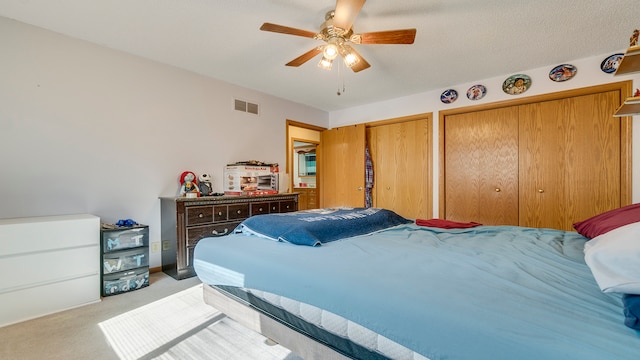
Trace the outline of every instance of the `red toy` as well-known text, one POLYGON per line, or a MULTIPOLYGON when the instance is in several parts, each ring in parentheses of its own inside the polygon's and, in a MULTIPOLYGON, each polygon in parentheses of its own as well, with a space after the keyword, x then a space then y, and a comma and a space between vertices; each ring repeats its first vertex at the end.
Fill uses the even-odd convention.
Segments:
POLYGON ((186 171, 181 174, 180 179, 181 186, 180 191, 180 195, 187 197, 200 197, 200 191, 196 179, 196 174, 190 171, 186 171))

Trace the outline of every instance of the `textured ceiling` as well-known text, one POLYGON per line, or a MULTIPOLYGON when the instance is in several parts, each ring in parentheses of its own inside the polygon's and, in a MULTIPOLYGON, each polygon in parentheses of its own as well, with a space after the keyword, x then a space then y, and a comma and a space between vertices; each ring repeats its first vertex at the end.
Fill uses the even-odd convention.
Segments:
POLYGON ((259 31, 260 24, 267 22, 318 32, 326 12, 334 8, 336 2, 329 0, 0 0, 0 15, 9 18, 208 76, 329 111, 432 90, 443 90, 454 85, 561 63, 591 56, 616 52, 626 48, 633 29, 640 28, 640 3, 636 0, 412 0, 396 1, 368 0, 353 25, 356 33, 409 28, 418 29, 414 45, 356 45, 357 49, 372 67, 357 74, 337 66, 330 72, 319 69, 315 58, 298 68, 283 66, 289 61, 318 45, 319 41, 307 38, 259 31), (345 91, 339 97, 336 92, 344 86, 345 91))

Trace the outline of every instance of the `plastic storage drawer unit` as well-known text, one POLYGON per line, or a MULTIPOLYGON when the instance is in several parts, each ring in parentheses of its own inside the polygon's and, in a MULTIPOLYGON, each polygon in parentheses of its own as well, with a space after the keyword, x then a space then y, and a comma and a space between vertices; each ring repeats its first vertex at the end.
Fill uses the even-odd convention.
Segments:
POLYGON ((103 224, 101 228, 101 296, 108 296, 142 288, 149 285, 149 230, 147 225, 137 225, 129 227, 119 227, 103 224))

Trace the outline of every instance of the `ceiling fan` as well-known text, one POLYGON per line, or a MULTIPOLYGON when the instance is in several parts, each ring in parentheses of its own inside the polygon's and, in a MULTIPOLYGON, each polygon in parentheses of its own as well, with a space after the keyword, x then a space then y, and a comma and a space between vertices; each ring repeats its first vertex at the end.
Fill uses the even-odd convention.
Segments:
POLYGON ((300 66, 318 55, 322 53, 322 58, 318 64, 320 68, 330 70, 334 59, 341 56, 346 66, 357 72, 367 69, 371 65, 349 44, 413 44, 415 37, 416 29, 405 29, 363 33, 359 34, 355 33, 352 27, 354 21, 364 4, 366 0, 337 0, 335 10, 328 11, 325 17, 325 22, 321 25, 319 33, 270 23, 264 23, 259 30, 312 38, 326 43, 318 46, 287 63, 286 66, 300 66))

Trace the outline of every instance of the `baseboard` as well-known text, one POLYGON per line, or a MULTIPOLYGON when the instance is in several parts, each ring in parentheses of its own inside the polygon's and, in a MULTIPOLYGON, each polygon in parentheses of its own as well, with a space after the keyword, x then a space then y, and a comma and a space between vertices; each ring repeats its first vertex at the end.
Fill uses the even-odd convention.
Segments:
POLYGON ((149 273, 153 273, 160 272, 162 271, 162 267, 160 266, 158 267, 149 268, 149 273))

